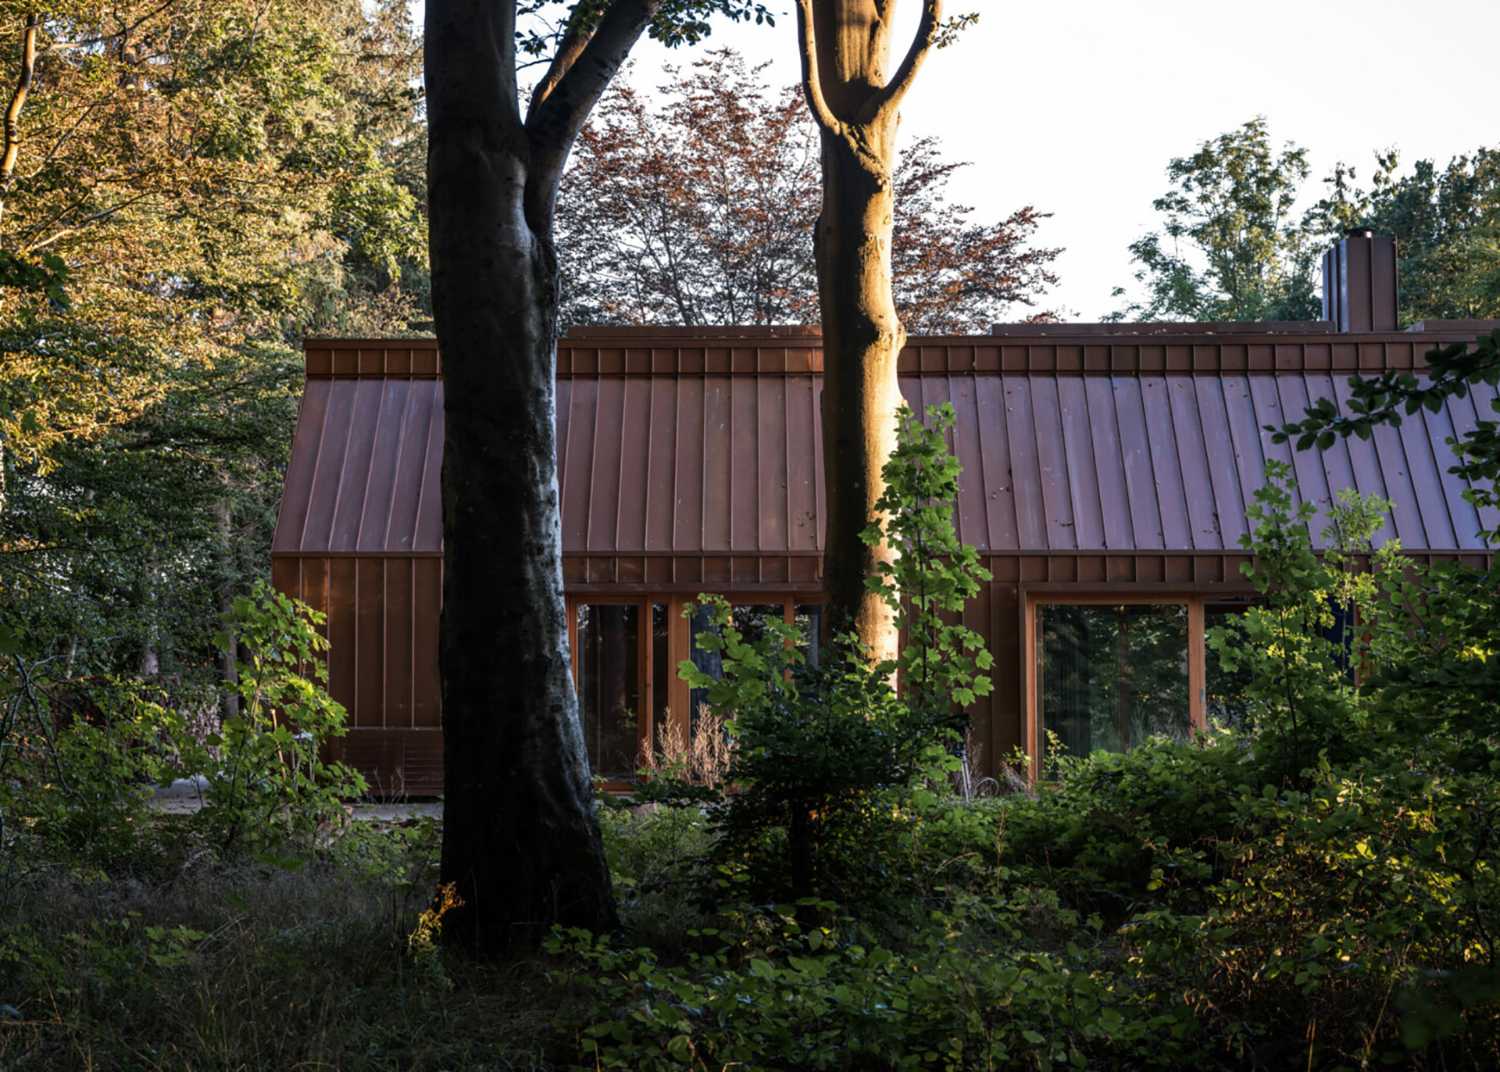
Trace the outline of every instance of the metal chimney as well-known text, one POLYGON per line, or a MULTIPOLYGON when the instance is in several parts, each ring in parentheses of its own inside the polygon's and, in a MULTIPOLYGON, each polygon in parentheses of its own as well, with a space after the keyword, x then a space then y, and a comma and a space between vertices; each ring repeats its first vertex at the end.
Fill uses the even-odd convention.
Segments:
POLYGON ((1397 290, 1396 245, 1393 238, 1376 235, 1367 227, 1350 230, 1323 258, 1323 318, 1332 322, 1338 332, 1381 332, 1397 330, 1397 290))

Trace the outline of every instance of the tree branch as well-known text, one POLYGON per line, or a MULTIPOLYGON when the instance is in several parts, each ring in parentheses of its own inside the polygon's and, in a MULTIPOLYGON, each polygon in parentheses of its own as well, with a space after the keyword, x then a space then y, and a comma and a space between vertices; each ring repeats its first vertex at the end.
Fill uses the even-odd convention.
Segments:
POLYGON ((550 87, 529 111, 524 123, 533 150, 532 186, 544 203, 536 205, 550 219, 550 205, 572 144, 590 113, 656 13, 662 0, 611 0, 581 44, 570 41, 573 31, 571 24, 559 49, 559 60, 565 51, 574 53, 568 61, 553 64, 557 75, 551 69, 541 85, 550 87))
POLYGON ((826 100, 823 90, 816 52, 815 32, 811 11, 811 0, 797 0, 798 45, 801 62, 803 88, 811 113, 821 128, 831 133, 842 132, 843 125, 833 113, 826 100))
POLYGON ((935 43, 941 27, 943 0, 925 0, 920 22, 910 47, 900 66, 888 85, 872 99, 868 118, 872 120, 897 108, 914 81, 926 57, 935 43))
POLYGON ((26 16, 22 35, 20 67, 17 84, 5 113, 3 136, 3 147, 0 151, 0 213, 3 213, 4 199, 13 182, 21 141, 20 116, 33 82, 36 54, 36 44, 40 19, 35 13, 26 16))
POLYGON ((566 74, 573 68, 594 34, 596 26, 586 23, 586 16, 597 8, 586 0, 579 0, 572 9, 556 51, 543 78, 534 89, 527 112, 528 117, 536 115, 566 74))

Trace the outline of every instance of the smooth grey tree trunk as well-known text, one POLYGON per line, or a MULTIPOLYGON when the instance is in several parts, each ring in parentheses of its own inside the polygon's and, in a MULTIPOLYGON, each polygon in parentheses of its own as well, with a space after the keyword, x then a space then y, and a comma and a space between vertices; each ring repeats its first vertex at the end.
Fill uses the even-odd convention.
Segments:
POLYGON ((445 919, 445 939, 486 956, 533 944, 554 924, 608 930, 616 921, 570 666, 561 565, 561 525, 555 437, 555 368, 560 286, 551 225, 557 185, 576 130, 648 22, 652 7, 640 0, 614 0, 595 25, 571 25, 523 120, 516 98, 513 3, 491 0, 429 0, 426 11, 426 73, 429 119, 430 242, 434 312, 445 380, 444 507, 444 596, 440 645, 445 763, 445 811, 441 873, 465 904, 445 919))

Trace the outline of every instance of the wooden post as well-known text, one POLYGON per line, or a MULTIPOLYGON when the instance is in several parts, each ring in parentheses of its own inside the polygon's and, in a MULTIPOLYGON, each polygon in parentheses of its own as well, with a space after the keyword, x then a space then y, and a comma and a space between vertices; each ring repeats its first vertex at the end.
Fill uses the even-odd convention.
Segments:
POLYGON ((1195 597, 1187 601, 1188 624, 1188 669, 1189 715, 1190 726, 1197 730, 1206 730, 1206 664, 1205 641, 1205 610, 1203 597, 1195 597))
POLYGON ((681 680, 676 670, 680 662, 691 657, 691 635, 690 624, 682 613, 687 600, 673 596, 668 604, 668 656, 670 680, 668 690, 668 713, 669 733, 680 738, 685 744, 690 738, 691 728, 691 691, 687 683, 681 680))

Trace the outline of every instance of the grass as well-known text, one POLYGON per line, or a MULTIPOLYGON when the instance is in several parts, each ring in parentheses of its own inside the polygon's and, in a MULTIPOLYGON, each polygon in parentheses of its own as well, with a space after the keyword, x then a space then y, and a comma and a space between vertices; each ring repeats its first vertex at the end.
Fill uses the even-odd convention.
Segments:
MULTIPOLYGON (((357 823, 317 855, 292 866, 224 862, 187 850, 180 817, 161 817, 137 863, 108 873, 51 860, 20 868, 15 852, 0 859, 0 1072, 63 1069, 157 1072, 531 1070, 594 1067, 582 1044, 591 1030, 615 1069, 676 1069, 673 1046, 691 1037, 696 1070, 942 1068, 950 1050, 960 1068, 1171 1068, 1190 1054, 1201 1069, 1358 1067, 1358 1048, 1324 1046, 1331 1026, 1318 1008, 1369 1019, 1354 979, 1297 995, 1261 981, 1226 1006, 1203 1005, 1237 945, 1207 948, 1192 915, 1170 912, 1171 884, 1141 902, 1140 926, 1118 927, 1060 903, 1075 886, 1092 893, 1128 880, 1134 857, 1103 851, 1129 841, 1091 819, 1081 826, 1104 839, 1073 864, 1052 854, 1066 847, 1072 804, 1044 795, 950 803, 913 826, 909 852, 878 861, 896 882, 887 896, 806 910, 741 900, 709 905, 703 864, 712 857, 711 831, 697 808, 604 809, 601 820, 624 931, 607 947, 571 942, 570 951, 502 965, 478 965, 411 938, 436 882, 438 830, 434 822, 357 823), (1170 960, 1149 965, 1147 932, 1159 935, 1170 960), (1314 1039, 1299 1028, 1308 1016, 1320 1027, 1314 1039)), ((1494 1002, 1478 1002, 1465 1036, 1407 1055, 1388 1023, 1375 1055, 1387 1064, 1434 1069, 1495 1067, 1494 1002)))
POLYGON ((536 963, 488 969, 410 953, 406 940, 434 878, 434 840, 380 830, 364 832, 340 859, 310 862, 297 869, 195 862, 180 871, 114 878, 49 866, 15 878, 0 893, 0 1002, 19 1008, 22 1020, 0 1021, 0 1068, 17 1072, 35 1069, 163 1070, 338 1069, 533 1069, 549 1067, 542 1050, 557 995, 542 1000, 542 976, 536 963), (380 875, 369 856, 395 864, 380 875))

